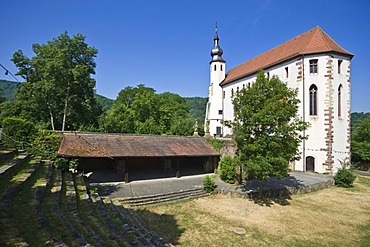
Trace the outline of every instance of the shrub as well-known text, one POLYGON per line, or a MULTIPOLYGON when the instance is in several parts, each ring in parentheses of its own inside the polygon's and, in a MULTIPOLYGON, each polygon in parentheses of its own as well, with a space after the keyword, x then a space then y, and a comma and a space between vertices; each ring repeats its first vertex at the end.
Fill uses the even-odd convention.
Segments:
POLYGON ((37 133, 32 142, 32 147, 30 150, 31 153, 35 155, 42 156, 44 159, 55 160, 57 156, 57 152, 59 148, 61 137, 60 135, 52 131, 46 130, 38 130, 37 133))
POLYGON ((208 175, 206 175, 203 180, 204 187, 204 191, 208 193, 209 193, 213 191, 214 191, 215 187, 215 183, 213 177, 212 177, 208 175))
POLYGON ((71 161, 70 159, 69 165, 69 169, 75 171, 77 170, 78 166, 78 160, 76 159, 72 159, 71 161))
POLYGON ((234 183, 237 175, 236 168, 237 160, 229 156, 225 156, 219 161, 220 169, 219 174, 221 179, 225 182, 230 183, 234 183))
POLYGON ((64 158, 57 158, 54 162, 54 163, 56 167, 57 168, 62 170, 63 171, 68 171, 69 167, 68 162, 68 160, 64 158))
POLYGON ((2 138, 3 142, 8 146, 18 148, 24 148, 29 145, 36 131, 35 127, 33 123, 27 120, 20 118, 12 117, 8 117, 10 118, 5 118, 2 123, 3 127, 2 131, 4 135, 2 138))
POLYGON ((337 173, 334 178, 336 186, 343 187, 348 188, 353 186, 353 183, 356 177, 352 170, 348 168, 348 163, 345 161, 341 161, 342 167, 338 169, 337 173))
POLYGON ((220 151, 224 144, 224 141, 223 140, 215 139, 209 139, 209 142, 211 146, 216 150, 214 151, 220 152, 220 151))

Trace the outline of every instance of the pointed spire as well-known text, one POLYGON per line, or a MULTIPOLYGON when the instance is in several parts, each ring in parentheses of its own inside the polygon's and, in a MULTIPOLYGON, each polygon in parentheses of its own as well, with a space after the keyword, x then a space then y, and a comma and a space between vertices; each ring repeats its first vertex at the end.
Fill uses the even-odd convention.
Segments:
POLYGON ((218 61, 220 61, 225 62, 222 57, 223 51, 219 45, 218 29, 217 20, 216 22, 215 31, 214 42, 214 46, 212 50, 211 49, 211 54, 212 58, 211 62, 218 61))

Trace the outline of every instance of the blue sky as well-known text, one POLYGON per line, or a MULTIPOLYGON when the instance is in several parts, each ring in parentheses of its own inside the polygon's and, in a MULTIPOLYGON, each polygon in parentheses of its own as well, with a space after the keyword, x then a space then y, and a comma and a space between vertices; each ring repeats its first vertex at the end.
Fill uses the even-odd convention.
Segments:
MULTIPOLYGON (((186 96, 199 96, 206 97, 208 92, 210 51, 213 45, 214 27, 217 19, 219 27, 220 45, 224 51, 224 58, 229 69, 258 55, 318 25, 342 47, 355 55, 352 61, 352 112, 370 112, 370 1, 362 0, 351 1, 335 0, 323 0, 319 1, 305 0, 296 1, 280 0, 210 1, 176 1, 154 1, 72 0, 55 1, 45 0, 20 0, 16 1, 0 0, 1 37, 0 42, 0 63, 13 73, 17 70, 10 60, 14 52, 20 49, 28 56, 33 56, 32 43, 45 43, 65 31, 72 35, 79 33, 85 35, 88 44, 97 48, 99 52, 96 61, 97 65, 95 78, 97 82, 97 93, 115 99, 120 90, 127 86, 135 86, 141 83, 153 88, 159 93, 167 91, 186 96)), ((7 77, 0 69, 0 79, 13 79, 8 75, 7 77)))

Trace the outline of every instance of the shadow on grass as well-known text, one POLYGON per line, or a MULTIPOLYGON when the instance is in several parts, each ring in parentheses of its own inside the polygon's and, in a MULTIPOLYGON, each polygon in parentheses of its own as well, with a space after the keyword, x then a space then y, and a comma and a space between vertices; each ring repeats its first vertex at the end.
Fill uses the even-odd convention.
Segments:
POLYGON ((283 206, 290 205, 291 195, 289 188, 295 188, 305 186, 293 176, 288 176, 287 178, 281 179, 272 176, 269 180, 263 181, 262 186, 262 194, 260 194, 259 187, 261 181, 254 179, 243 183, 241 188, 243 192, 247 192, 249 196, 250 200, 254 201, 257 204, 263 206, 270 206, 274 204, 278 204, 283 206))
POLYGON ((145 209, 138 209, 136 211, 149 227, 161 236, 161 237, 169 242, 175 246, 179 244, 179 240, 181 236, 184 232, 184 229, 181 229, 173 215, 165 214, 157 214, 145 209))
POLYGON ((277 204, 284 206, 290 205, 289 199, 290 200, 292 199, 290 195, 291 194, 275 195, 268 195, 264 194, 261 196, 258 195, 258 192, 256 195, 252 195, 250 198, 251 201, 258 205, 263 206, 271 207, 272 205, 277 204))

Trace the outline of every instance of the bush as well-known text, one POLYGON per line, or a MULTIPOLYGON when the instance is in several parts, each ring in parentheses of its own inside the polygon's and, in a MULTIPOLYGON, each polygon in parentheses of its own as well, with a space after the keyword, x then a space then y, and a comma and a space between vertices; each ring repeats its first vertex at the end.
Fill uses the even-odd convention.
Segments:
POLYGON ((213 177, 212 177, 208 175, 206 175, 203 180, 204 187, 204 191, 208 193, 209 193, 213 191, 214 191, 215 187, 215 183, 213 177))
POLYGON ((234 183, 237 175, 236 168, 237 160, 229 156, 225 156, 219 161, 220 169, 219 174, 221 179, 225 182, 230 183, 234 183))
POLYGON ((59 148, 61 139, 60 135, 52 131, 46 130, 38 130, 38 131, 32 142, 32 147, 30 150, 31 153, 35 155, 42 156, 44 159, 55 160, 57 156, 57 152, 59 148))
POLYGON ((64 158, 57 158, 54 163, 56 167, 57 168, 62 170, 63 171, 68 171, 69 169, 68 160, 64 158))
POLYGON ((10 147, 19 148, 24 148, 29 145, 30 145, 32 139, 36 132, 36 131, 35 127, 33 123, 27 120, 20 118, 12 117, 8 117, 10 118, 5 118, 2 123, 3 127, 2 131, 4 135, 2 137, 3 143, 10 147))
POLYGON ((348 188, 353 186, 353 183, 356 177, 352 170, 348 168, 347 162, 343 161, 342 162, 342 167, 338 169, 337 173, 334 178, 335 182, 336 186, 348 188))

